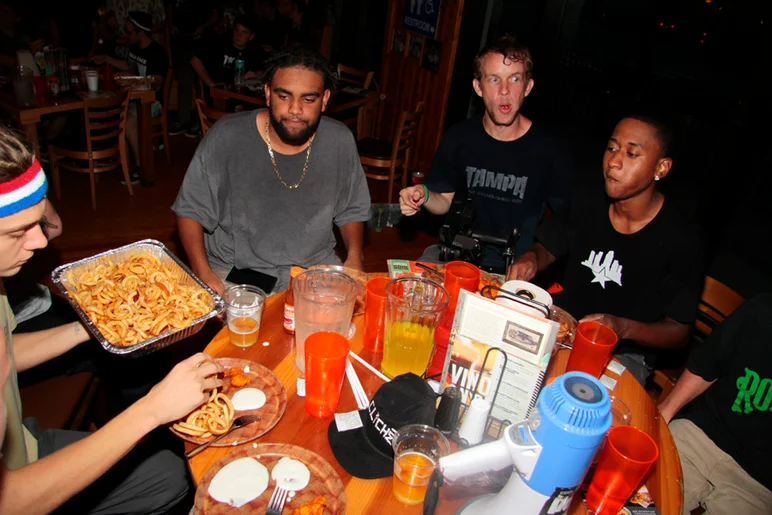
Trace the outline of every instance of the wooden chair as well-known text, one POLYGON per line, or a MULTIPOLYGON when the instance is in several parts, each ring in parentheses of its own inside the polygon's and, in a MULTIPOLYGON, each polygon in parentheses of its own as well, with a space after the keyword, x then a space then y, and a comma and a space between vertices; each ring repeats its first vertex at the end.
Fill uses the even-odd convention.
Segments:
POLYGON ((160 139, 163 143, 168 165, 172 165, 172 161, 169 141, 168 122, 168 113, 170 102, 171 92, 173 80, 173 71, 170 65, 164 80, 163 89, 162 110, 160 116, 152 120, 151 125, 151 138, 154 143, 160 139))
POLYGON ((106 98, 88 98, 84 99, 85 139, 79 138, 49 145, 48 152, 57 198, 61 198, 60 177, 60 169, 89 174, 91 191, 92 209, 96 211, 96 174, 102 173, 121 168, 130 196, 133 192, 129 171, 127 142, 125 136, 127 112, 129 103, 129 92, 123 90, 122 94, 106 98))
POLYGON ((211 108, 207 106, 203 99, 198 98, 196 101, 196 105, 199 115, 202 134, 202 138, 206 135, 207 131, 213 126, 215 122, 230 113, 211 108))
POLYGON ((341 64, 338 64, 337 69, 340 83, 345 84, 349 84, 366 90, 369 89, 374 75, 374 71, 369 71, 361 70, 341 64))
MULTIPOLYGON (((744 301, 743 297, 733 290, 715 279, 706 276, 702 294, 698 304, 698 311, 693 327, 692 339, 690 347, 701 344, 711 333, 713 329, 740 306, 744 301)), ((655 369, 653 378, 655 382, 662 390, 659 396, 658 403, 662 402, 669 395, 678 379, 684 370, 683 366, 675 368, 667 369, 655 369)))
POLYGON ((411 149, 415 145, 418 133, 419 124, 424 110, 424 102, 419 102, 415 112, 402 111, 397 124, 394 139, 390 141, 367 138, 362 139, 357 142, 361 163, 365 169, 365 177, 376 180, 388 180, 388 202, 391 202, 392 198, 394 183, 397 177, 397 168, 401 167, 402 188, 406 187, 408 170, 411 164, 411 149), (388 168, 388 173, 379 173, 372 171, 372 168, 388 168))

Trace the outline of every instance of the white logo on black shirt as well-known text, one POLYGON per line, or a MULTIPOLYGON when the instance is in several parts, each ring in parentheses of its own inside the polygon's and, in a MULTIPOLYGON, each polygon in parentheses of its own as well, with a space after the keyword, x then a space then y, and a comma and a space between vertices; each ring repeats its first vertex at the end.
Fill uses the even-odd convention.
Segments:
POLYGON ((593 282, 598 282, 604 290, 606 281, 611 281, 622 287, 622 267, 617 260, 614 260, 614 250, 607 252, 604 260, 604 252, 600 251, 599 252, 591 251, 588 259, 580 263, 587 267, 593 272, 594 276, 593 282))
POLYGON ((518 177, 511 174, 506 175, 502 173, 498 173, 484 169, 478 169, 468 165, 465 169, 467 176, 467 184, 468 188, 492 188, 500 191, 504 193, 510 193, 515 198, 523 199, 525 194, 528 177, 526 176, 518 177))

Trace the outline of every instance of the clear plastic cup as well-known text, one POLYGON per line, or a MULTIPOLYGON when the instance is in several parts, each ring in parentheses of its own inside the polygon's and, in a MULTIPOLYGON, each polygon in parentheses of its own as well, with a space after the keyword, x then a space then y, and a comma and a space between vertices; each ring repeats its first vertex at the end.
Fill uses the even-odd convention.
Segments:
POLYGON ((393 493, 398 500, 406 504, 418 504, 424 501, 431 476, 441 458, 449 453, 449 443, 445 436, 436 428, 421 424, 410 424, 399 429, 393 439, 392 445, 394 453, 393 493))
POLYGON ((233 345, 240 347, 252 347, 258 340, 263 308, 266 298, 265 292, 259 288, 249 285, 242 284, 233 286, 227 289, 224 294, 224 298, 226 306, 226 317, 230 335, 230 340, 233 345))

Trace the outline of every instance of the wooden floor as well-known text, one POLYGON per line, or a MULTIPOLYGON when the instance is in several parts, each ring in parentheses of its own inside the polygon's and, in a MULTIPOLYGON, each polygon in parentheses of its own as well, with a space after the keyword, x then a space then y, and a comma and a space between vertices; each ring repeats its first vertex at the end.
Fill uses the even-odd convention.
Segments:
MULTIPOLYGON (((175 216, 170 207, 174 201, 188 165, 199 141, 181 135, 171 138, 173 166, 167 164, 163 152, 156 152, 156 184, 148 189, 137 185, 133 196, 129 195, 126 186, 120 184, 121 176, 119 171, 100 175, 97 187, 97 211, 93 212, 90 205, 88 176, 62 171, 62 197, 58 200, 51 188, 48 197, 55 205, 63 221, 63 234, 35 256, 21 272, 32 281, 44 281, 56 266, 86 257, 96 253, 146 238, 156 239, 164 243, 174 252, 186 259, 176 233, 175 216)), ((386 258, 416 259, 425 247, 435 242, 437 238, 417 229, 412 219, 406 219, 400 228, 385 228, 378 232, 369 227, 366 235, 365 264, 366 271, 386 271, 386 258)), ((386 182, 368 181, 373 202, 386 202, 386 182)))

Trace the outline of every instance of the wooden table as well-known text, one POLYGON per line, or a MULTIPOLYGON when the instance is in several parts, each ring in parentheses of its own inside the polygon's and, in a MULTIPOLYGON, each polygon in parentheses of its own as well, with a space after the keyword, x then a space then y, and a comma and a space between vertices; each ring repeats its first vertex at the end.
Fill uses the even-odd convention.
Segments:
MULTIPOLYGON (((257 442, 280 442, 291 443, 314 451, 330 463, 337 471, 346 487, 347 513, 351 515, 385 513, 422 514, 422 505, 405 506, 392 495, 392 478, 365 480, 350 476, 337 462, 328 443, 327 429, 332 419, 319 420, 309 416, 305 411, 304 400, 296 395, 296 380, 300 376, 294 364, 293 339, 283 331, 283 316, 284 292, 268 297, 264 309, 258 345, 245 349, 238 348, 230 344, 228 330, 224 327, 206 348, 206 352, 215 357, 237 357, 252 360, 272 369, 285 386, 288 400, 287 410, 279 423, 257 442), (270 342, 264 347, 261 342, 270 342)), ((677 515, 681 513, 682 497, 680 461, 671 435, 650 397, 626 370, 618 381, 613 393, 629 406, 633 414, 633 424, 652 435, 660 449, 660 457, 646 482, 662 515, 677 515)), ((209 468, 234 448, 210 448, 188 461, 194 480, 197 484, 209 468)), ((442 488, 437 514, 454 513, 468 499, 461 491, 442 488)), ((362 348, 363 316, 354 319, 357 332, 351 340, 351 349, 378 368, 381 357, 362 348)), ((383 382, 352 359, 365 391, 370 399, 383 382)), ((569 352, 562 349, 554 358, 550 366, 548 377, 560 375, 565 369, 569 352)), ((348 383, 344 385, 338 412, 352 411, 358 408, 348 383)), ((587 513, 578 495, 570 512, 578 514, 587 513)))
MULTIPOLYGON (((48 98, 46 103, 40 106, 28 107, 20 107, 17 103, 13 92, 3 91, 0 94, 0 109, 12 115, 16 120, 21 130, 30 144, 36 157, 40 160, 40 152, 37 125, 42 116, 75 110, 83 109, 85 93, 79 92, 74 95, 65 94, 55 99, 48 98)), ((140 100, 140 108, 138 114, 138 121, 140 152, 140 169, 142 184, 151 186, 154 181, 154 165, 151 134, 152 128, 152 120, 151 105, 156 99, 154 91, 132 89, 130 93, 131 100, 140 100)))
MULTIPOLYGON (((324 114, 334 118, 349 110, 362 109, 363 116, 361 130, 362 134, 358 134, 359 138, 373 136, 375 121, 379 99, 378 93, 373 91, 362 94, 355 94, 344 91, 338 91, 332 95, 324 114)), ((215 109, 226 111, 225 102, 230 99, 248 103, 260 107, 266 107, 266 102, 262 91, 253 91, 247 88, 237 91, 231 86, 214 86, 209 89, 215 109)))

